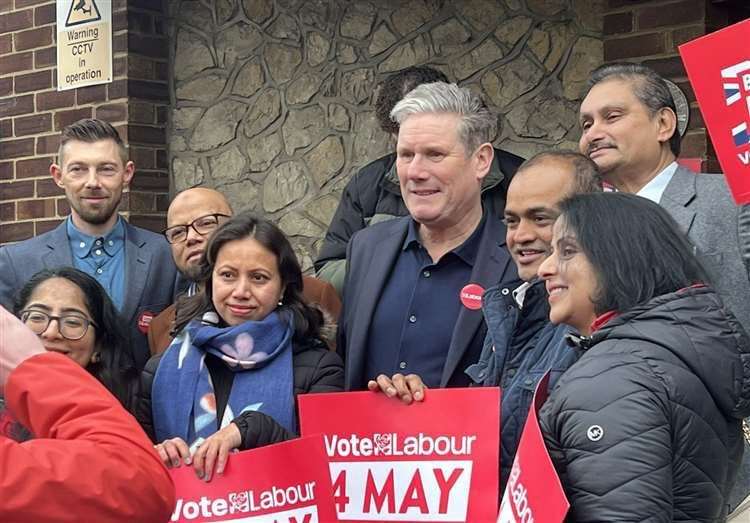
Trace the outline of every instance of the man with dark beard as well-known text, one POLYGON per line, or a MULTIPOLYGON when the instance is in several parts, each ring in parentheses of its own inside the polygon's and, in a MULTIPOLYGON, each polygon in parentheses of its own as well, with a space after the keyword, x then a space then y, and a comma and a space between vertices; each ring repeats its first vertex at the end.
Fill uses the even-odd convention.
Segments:
POLYGON ((167 243, 155 233, 128 224, 117 212, 123 191, 131 182, 135 169, 134 162, 128 161, 127 150, 116 129, 109 123, 94 119, 84 119, 70 125, 62 131, 57 163, 50 165, 50 174, 57 185, 63 190, 71 210, 70 216, 54 229, 31 239, 0 249, 0 304, 10 309, 15 294, 31 276, 43 269, 72 266, 94 277, 107 291, 129 328, 133 355, 138 368, 142 368, 150 354, 146 336, 151 319, 172 302, 176 278, 176 270, 167 243))

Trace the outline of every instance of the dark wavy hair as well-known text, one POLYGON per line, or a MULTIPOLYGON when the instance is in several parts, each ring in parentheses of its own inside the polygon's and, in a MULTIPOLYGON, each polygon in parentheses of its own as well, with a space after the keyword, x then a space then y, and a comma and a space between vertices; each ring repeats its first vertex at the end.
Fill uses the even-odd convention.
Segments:
POLYGON ((597 281, 597 293, 592 297, 596 315, 611 311, 624 312, 657 296, 673 292, 698 283, 709 283, 706 272, 694 254, 692 245, 671 216, 659 205, 645 198, 631 194, 605 192, 575 195, 564 200, 560 206, 564 228, 572 235, 594 269, 597 281))
POLYGON ((95 325, 95 351, 99 353, 98 361, 87 364, 86 370, 98 379, 127 409, 131 410, 132 392, 137 383, 138 375, 128 338, 123 329, 123 323, 114 305, 104 289, 98 281, 86 273, 71 267, 63 267, 55 269, 47 269, 37 272, 17 293, 14 306, 14 314, 20 317, 21 312, 26 306, 36 288, 49 279, 60 278, 67 280, 81 290, 87 308, 95 325))
POLYGON ((396 104, 408 93, 421 84, 437 82, 449 83, 446 75, 440 71, 428 66, 414 66, 405 68, 390 75, 381 84, 376 101, 375 109, 377 118, 381 128, 385 132, 391 134, 398 134, 399 126, 391 117, 391 112, 396 104))
POLYGON ((324 321, 322 312, 317 308, 307 304, 302 296, 303 284, 301 268, 289 241, 281 230, 272 222, 248 212, 244 212, 236 215, 220 226, 211 237, 199 263, 199 275, 196 281, 200 290, 191 297, 183 296, 178 301, 173 334, 180 332, 191 320, 202 317, 204 313, 214 310, 212 299, 212 274, 220 250, 226 243, 247 238, 253 238, 276 256, 281 280, 285 289, 281 305, 277 310, 291 314, 295 330, 294 340, 299 342, 313 338, 320 338, 320 331, 324 321))

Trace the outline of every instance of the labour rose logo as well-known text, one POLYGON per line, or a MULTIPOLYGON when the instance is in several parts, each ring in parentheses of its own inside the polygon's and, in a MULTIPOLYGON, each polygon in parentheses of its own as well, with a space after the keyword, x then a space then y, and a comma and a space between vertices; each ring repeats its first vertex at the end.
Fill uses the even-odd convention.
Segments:
POLYGON ((392 439, 391 434, 375 434, 373 438, 377 446, 380 450, 382 454, 390 454, 391 450, 392 439))
MULTIPOLYGON (((726 105, 730 107, 743 102, 746 107, 746 121, 740 123, 731 129, 732 135, 735 146, 739 148, 749 146, 750 144, 750 134, 748 131, 748 121, 750 121, 750 60, 746 60, 742 62, 726 68, 721 71, 721 75, 723 80, 723 88, 726 105)), ((743 160, 746 165, 749 162, 743 160)), ((740 155, 742 161, 743 155, 740 155)), ((747 159, 747 155, 743 156, 747 159)))
POLYGON ((250 509, 248 492, 244 491, 245 492, 233 493, 229 494, 228 499, 230 503, 230 512, 248 512, 250 509))

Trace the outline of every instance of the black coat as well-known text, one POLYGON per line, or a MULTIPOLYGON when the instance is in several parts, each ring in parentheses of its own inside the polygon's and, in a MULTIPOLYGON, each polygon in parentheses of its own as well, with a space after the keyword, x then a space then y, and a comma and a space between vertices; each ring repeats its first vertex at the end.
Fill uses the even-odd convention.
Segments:
MULTIPOLYGON (((330 351, 323 341, 315 339, 307 343, 293 343, 293 380, 295 397, 300 394, 343 391, 344 380, 343 365, 339 356, 334 352, 330 351)), ((246 411, 232 421, 239 427, 242 438, 241 451, 283 441, 296 437, 268 415, 257 411, 246 411)), ((154 377, 163 353, 150 358, 142 373, 140 390, 135 407, 135 416, 152 441, 156 443, 154 431, 151 404, 151 394, 154 377)), ((221 420, 227 403, 232 384, 234 373, 216 357, 209 354, 205 360, 214 385, 217 407, 217 420, 221 420)))
POLYGON ((540 414, 541 428, 571 505, 570 516, 573 521, 688 521, 723 522, 727 511, 727 496, 735 480, 743 449, 741 419, 750 413, 750 341, 737 321, 724 310, 719 298, 711 289, 702 286, 659 296, 616 317, 578 344, 586 351, 562 377, 540 414))

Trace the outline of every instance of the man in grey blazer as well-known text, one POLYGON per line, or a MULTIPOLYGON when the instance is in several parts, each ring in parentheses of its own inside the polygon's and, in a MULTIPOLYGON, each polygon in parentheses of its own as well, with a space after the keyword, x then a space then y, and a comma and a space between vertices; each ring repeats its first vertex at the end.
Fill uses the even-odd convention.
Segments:
POLYGON ((468 386, 469 379, 463 369, 478 360, 486 330, 480 309, 482 289, 500 283, 508 284, 508 292, 519 284, 517 274, 505 244, 505 226, 497 216, 483 210, 481 200, 482 181, 489 171, 495 153, 488 140, 495 118, 470 90, 451 84, 436 82, 418 86, 395 105, 391 115, 399 125, 396 165, 401 191, 409 215, 374 225, 357 232, 348 245, 342 312, 339 324, 338 349, 345 357, 345 380, 347 389, 362 389, 377 376, 402 380, 404 375, 419 375, 429 387, 468 386))
MULTIPOLYGON (((593 72, 589 80, 588 91, 580 107, 579 116, 582 133, 579 144, 581 153, 589 156, 599 167, 605 179, 618 190, 638 194, 662 205, 687 234, 725 304, 735 315, 746 331, 750 332, 750 206, 737 206, 733 201, 723 176, 716 174, 698 174, 678 165, 675 160, 680 150, 680 135, 677 129, 676 108, 667 84, 656 72, 644 66, 627 63, 615 63, 601 66, 593 72)), ((733 508, 750 491, 750 463, 746 446, 746 458, 731 501, 733 508)), ((633 216, 633 223, 622 226, 638 226, 638 216, 633 216)))
POLYGON ((134 174, 135 166, 127 157, 127 151, 117 131, 108 123, 100 120, 84 119, 70 125, 62 131, 57 163, 50 165, 50 172, 56 184, 64 190, 71 212, 69 217, 53 230, 22 242, 0 248, 0 305, 12 310, 15 294, 37 271, 70 265, 89 274, 99 281, 111 297, 128 329, 135 362, 138 368, 143 368, 149 355, 147 332, 151 319, 173 301, 177 273, 167 242, 160 235, 128 224, 117 212, 124 188, 128 186, 134 174))

